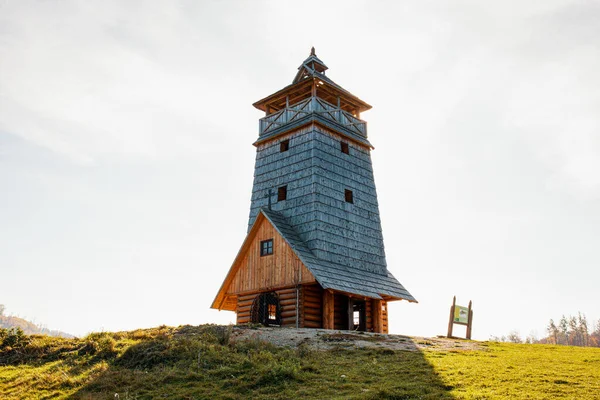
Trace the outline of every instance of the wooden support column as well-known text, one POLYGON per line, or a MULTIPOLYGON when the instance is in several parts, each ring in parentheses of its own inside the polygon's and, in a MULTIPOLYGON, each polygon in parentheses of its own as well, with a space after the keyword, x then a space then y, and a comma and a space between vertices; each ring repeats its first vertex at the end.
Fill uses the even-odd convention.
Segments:
POLYGON ((334 293, 330 290, 324 290, 323 295, 323 316, 322 320, 324 329, 334 329, 334 293))
POLYGON ((456 296, 454 296, 452 305, 450 308, 450 312, 448 328, 447 337, 450 338, 452 337, 453 333, 454 313, 455 306, 456 302, 456 296))
POLYGON ((373 331, 376 333, 384 333, 383 325, 382 300, 372 299, 372 309, 373 331))
POLYGON ((469 301, 468 310, 468 321, 466 333, 466 338, 470 340, 471 340, 472 321, 473 317, 472 305, 472 301, 469 301))

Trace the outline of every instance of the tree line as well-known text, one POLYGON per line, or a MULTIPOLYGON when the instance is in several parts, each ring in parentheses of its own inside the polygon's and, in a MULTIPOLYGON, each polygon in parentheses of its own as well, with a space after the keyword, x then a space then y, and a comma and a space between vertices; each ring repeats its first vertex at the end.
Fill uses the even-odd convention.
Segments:
POLYGON ((585 315, 580 312, 575 316, 563 316, 556 322, 551 318, 546 328, 547 336, 539 339, 533 335, 529 335, 523 340, 517 331, 511 331, 508 335, 499 337, 493 335, 489 340, 504 342, 537 344, 550 344, 586 347, 600 347, 600 319, 594 324, 590 324, 585 315))
POLYGON ((590 327, 585 316, 579 312, 577 316, 569 316, 568 318, 563 315, 557 324, 551 318, 546 329, 548 334, 545 342, 552 344, 588 347, 600 347, 600 320, 596 322, 595 326, 590 327))

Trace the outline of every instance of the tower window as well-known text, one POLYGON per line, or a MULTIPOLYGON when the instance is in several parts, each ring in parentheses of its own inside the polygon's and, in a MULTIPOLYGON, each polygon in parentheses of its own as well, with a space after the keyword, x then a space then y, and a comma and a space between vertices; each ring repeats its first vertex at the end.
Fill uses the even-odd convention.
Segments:
POLYGON ((270 240, 261 241, 260 244, 260 255, 263 256, 272 255, 273 253, 273 239, 268 239, 270 240))
POLYGON ((285 152, 289 150, 289 138, 288 140, 284 140, 280 142, 280 152, 285 152))
POLYGON ((349 146, 347 142, 340 142, 341 148, 341 152, 345 154, 349 154, 349 146))
POLYGON ((287 185, 278 188, 278 196, 277 200, 279 201, 286 200, 287 198, 287 185))
POLYGON ((353 192, 351 190, 345 189, 345 201, 349 203, 353 203, 353 192))

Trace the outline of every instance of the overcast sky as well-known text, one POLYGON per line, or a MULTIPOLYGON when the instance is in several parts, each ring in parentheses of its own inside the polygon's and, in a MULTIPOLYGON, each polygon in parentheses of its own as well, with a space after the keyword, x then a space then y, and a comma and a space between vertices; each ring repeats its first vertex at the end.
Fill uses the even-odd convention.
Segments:
POLYGON ((473 337, 480 340, 518 330, 523 337, 533 332, 542 337, 549 319, 582 311, 592 320, 600 320, 600 3, 594 1, 343 1, 337 2, 229 1, 141 2, 127 1, 0 1, 0 301, 10 312, 79 336, 97 330, 126 330, 150 326, 234 322, 234 313, 208 309, 246 234, 259 118, 264 116, 250 104, 288 85, 313 45, 329 68, 327 76, 374 107, 360 116, 367 120, 389 269, 420 303, 394 302, 390 307, 390 333, 425 335, 445 334, 452 295, 462 304, 474 301, 473 337))

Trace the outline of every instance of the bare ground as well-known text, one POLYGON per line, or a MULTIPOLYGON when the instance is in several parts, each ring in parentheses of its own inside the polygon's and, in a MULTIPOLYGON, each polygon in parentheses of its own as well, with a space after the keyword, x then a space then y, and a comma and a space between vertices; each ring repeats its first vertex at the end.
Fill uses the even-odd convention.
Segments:
POLYGON ((388 334, 381 334, 365 332, 298 328, 233 326, 231 341, 250 340, 259 340, 269 342, 277 346, 284 346, 295 348, 301 345, 307 346, 313 349, 324 350, 343 347, 348 349, 357 348, 371 348, 414 351, 425 349, 436 351, 447 351, 451 350, 460 351, 485 349, 479 342, 460 339, 411 337, 407 336, 388 334))

